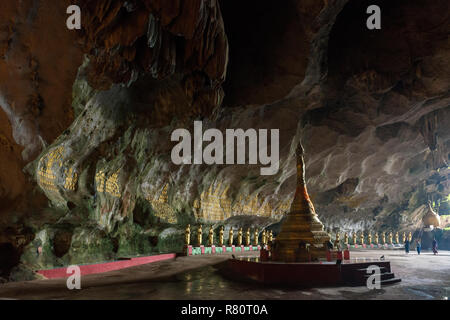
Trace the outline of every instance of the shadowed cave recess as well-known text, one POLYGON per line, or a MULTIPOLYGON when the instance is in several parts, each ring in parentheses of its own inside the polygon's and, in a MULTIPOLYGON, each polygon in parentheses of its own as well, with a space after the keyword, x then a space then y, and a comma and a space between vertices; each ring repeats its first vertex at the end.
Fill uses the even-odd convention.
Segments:
MULTIPOLYGON (((450 158, 449 29, 448 0, 382 1, 351 0, 317 1, 288 0, 282 5, 273 1, 202 0, 182 1, 145 0, 123 1, 6 1, 2 2, 0 29, 0 272, 1 281, 33 279, 33 270, 116 259, 120 257, 182 251, 185 226, 203 224, 205 242, 210 224, 216 232, 224 225, 226 235, 230 227, 279 230, 279 222, 288 211, 295 191, 295 147, 301 137, 305 151, 307 183, 317 213, 333 238, 336 232, 419 232, 429 200, 446 223, 450 210, 449 162, 450 158), (177 165, 172 164, 170 135, 175 128, 193 129, 193 120, 202 120, 205 128, 280 129, 280 170, 273 176, 260 176, 258 165, 177 165), (81 31, 68 31, 65 27, 67 5, 78 4, 83 11, 81 31), (365 9, 371 4, 382 6, 382 30, 367 30, 365 9)), ((450 231, 441 228, 434 232, 442 248, 450 248, 450 231)))

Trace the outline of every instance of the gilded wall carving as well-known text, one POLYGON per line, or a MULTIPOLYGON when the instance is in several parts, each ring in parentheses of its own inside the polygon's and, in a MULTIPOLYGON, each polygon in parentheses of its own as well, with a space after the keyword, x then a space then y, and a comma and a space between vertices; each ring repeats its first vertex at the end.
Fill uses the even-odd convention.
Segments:
POLYGON ((57 192, 56 179, 56 175, 53 170, 53 166, 56 164, 60 169, 62 166, 62 155, 64 150, 64 146, 59 146, 53 150, 45 156, 41 158, 39 162, 38 181, 39 185, 46 191, 57 192))
POLYGON ((149 194, 146 198, 151 204, 154 211, 155 216, 166 222, 173 224, 177 223, 177 219, 176 214, 173 208, 169 205, 168 200, 168 194, 169 184, 165 184, 165 185, 157 196, 153 198, 149 194))
POLYGON ((222 221, 234 215, 255 215, 265 217, 274 217, 286 213, 290 208, 290 201, 285 201, 275 208, 264 198, 262 198, 258 195, 245 197, 241 195, 233 206, 232 201, 228 194, 229 186, 224 186, 220 182, 215 189, 212 184, 208 190, 201 193, 200 198, 195 200, 193 205, 196 218, 211 221, 222 221))
POLYGON ((73 168, 70 168, 68 171, 66 168, 65 174, 66 172, 66 177, 64 187, 66 190, 75 191, 76 189, 77 184, 78 180, 78 173, 73 170, 73 168))
POLYGON ((114 173, 110 176, 111 177, 106 178, 106 173, 102 170, 98 171, 95 177, 96 188, 97 192, 102 193, 106 193, 114 197, 119 198, 121 197, 120 186, 118 179, 120 173, 120 169, 119 169, 114 173))

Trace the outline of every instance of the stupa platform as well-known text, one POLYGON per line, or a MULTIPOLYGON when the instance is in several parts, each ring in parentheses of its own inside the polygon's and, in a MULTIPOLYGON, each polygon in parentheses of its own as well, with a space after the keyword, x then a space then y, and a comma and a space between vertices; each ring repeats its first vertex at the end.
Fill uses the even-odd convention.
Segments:
POLYGON ((367 273, 367 267, 375 265, 380 268, 380 275, 381 285, 393 284, 401 281, 391 271, 391 265, 389 261, 385 261, 372 259, 359 259, 343 260, 341 264, 337 264, 336 261, 329 262, 327 261, 300 263, 289 263, 269 261, 261 261, 257 258, 251 258, 240 257, 240 258, 227 260, 218 267, 221 273, 226 277, 233 280, 255 282, 267 285, 277 285, 301 287, 325 287, 348 286, 367 286, 367 278, 373 273, 367 273))

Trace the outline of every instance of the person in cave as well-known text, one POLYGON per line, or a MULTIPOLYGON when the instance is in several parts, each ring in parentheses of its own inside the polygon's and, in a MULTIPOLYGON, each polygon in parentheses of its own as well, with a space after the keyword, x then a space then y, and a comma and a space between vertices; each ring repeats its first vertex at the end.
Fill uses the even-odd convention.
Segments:
POLYGON ((438 244, 436 238, 433 238, 432 245, 432 250, 434 255, 437 255, 438 254, 437 247, 438 249, 438 244))
POLYGON ((421 252, 421 243, 420 238, 417 242, 416 249, 419 256, 421 252))
POLYGON ((409 254, 410 246, 410 244, 409 239, 406 239, 404 245, 405 250, 406 254, 409 254))

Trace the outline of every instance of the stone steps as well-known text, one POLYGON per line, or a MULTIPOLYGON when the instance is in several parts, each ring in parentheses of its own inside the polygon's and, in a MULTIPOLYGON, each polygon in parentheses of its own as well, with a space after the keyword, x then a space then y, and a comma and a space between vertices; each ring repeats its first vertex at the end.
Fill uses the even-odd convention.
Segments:
MULTIPOLYGON (((366 268, 361 268, 354 271, 356 271, 354 274, 351 285, 354 286, 366 286, 368 278, 373 274, 372 272, 368 273, 366 268)), ((396 283, 401 282, 401 278, 396 278, 395 274, 386 268, 381 266, 380 267, 380 276, 381 286, 388 285, 396 283)))

